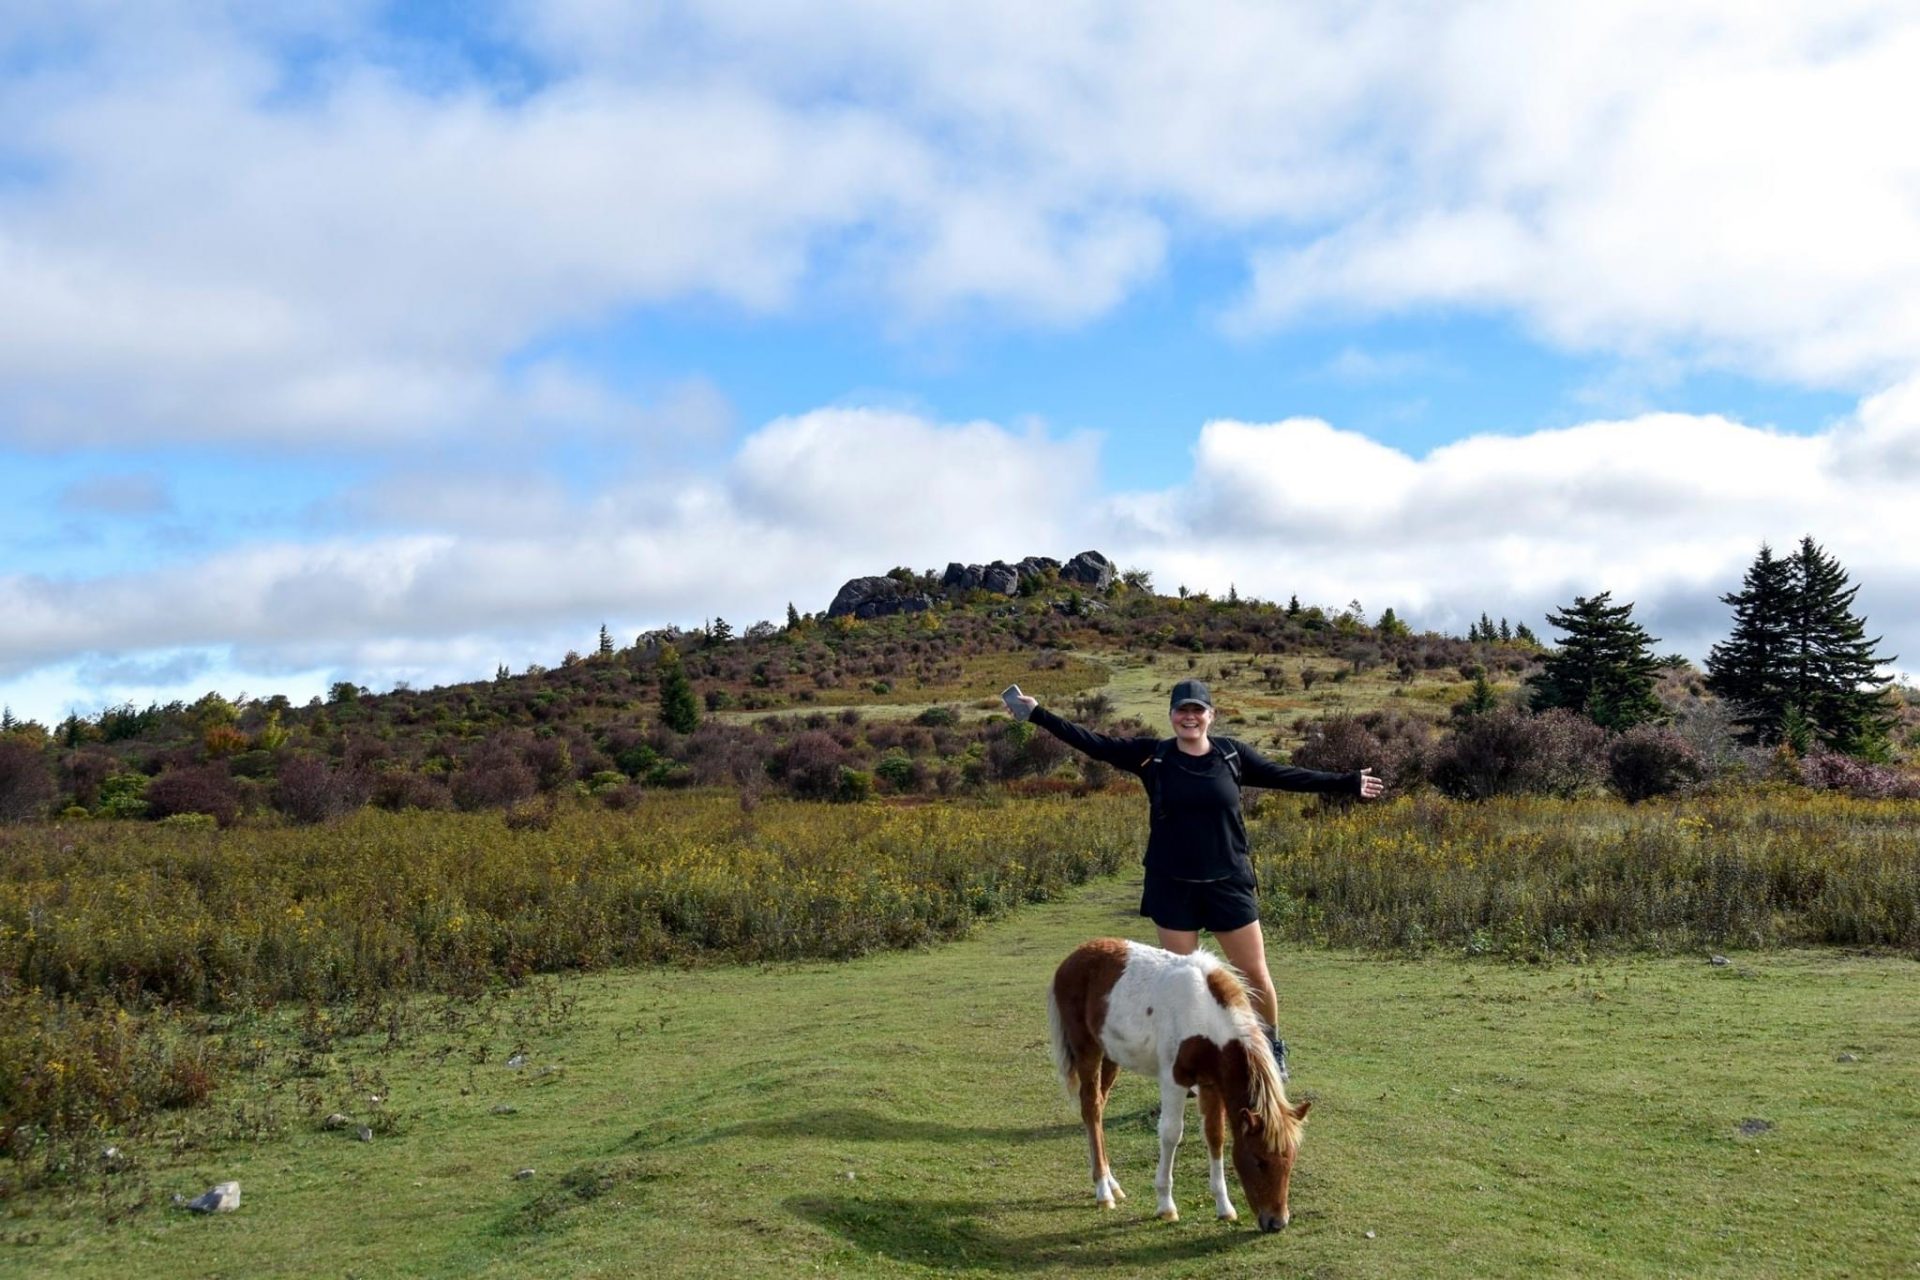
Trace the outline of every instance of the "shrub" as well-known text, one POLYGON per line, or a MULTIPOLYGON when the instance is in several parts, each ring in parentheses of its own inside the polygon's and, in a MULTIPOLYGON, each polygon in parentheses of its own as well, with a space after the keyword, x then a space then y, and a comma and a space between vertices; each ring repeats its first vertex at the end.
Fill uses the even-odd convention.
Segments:
POLYGON ((948 727, 957 724, 959 719, 958 712, 953 708, 945 706, 930 706, 915 717, 915 724, 925 727, 948 727))
POLYGON ((999 732, 988 739, 986 754, 986 765, 990 776, 1003 781, 1049 773, 1067 758, 1071 749, 1051 734, 1038 730, 1031 722, 1010 722, 999 732))
POLYGON ((512 807, 537 793, 539 780, 534 771, 513 755, 503 752, 486 754, 451 777, 450 788, 455 804, 463 810, 512 807))
POLYGON ((1629 729, 1614 738, 1607 748, 1608 778, 1614 791, 1631 803, 1681 791, 1700 782, 1705 774, 1703 762, 1691 743, 1673 728, 1644 724, 1629 729))
POLYGON ((1396 792, 1413 791, 1425 783, 1433 748, 1433 729, 1428 721, 1402 711, 1373 711, 1360 716, 1338 715, 1317 719, 1304 726, 1302 745, 1292 754, 1292 762, 1302 767, 1337 772, 1349 772, 1370 767, 1396 792))
POLYGON ((848 765, 848 754, 845 748, 826 731, 809 730, 795 736, 774 758, 775 774, 793 795, 805 799, 826 800, 836 798, 840 785, 841 770, 848 765))
POLYGON ((906 792, 918 789, 914 785, 917 769, 916 762, 904 752, 896 748, 887 752, 874 767, 874 775, 896 792, 906 792))
POLYGON ((229 826, 238 815, 239 803, 237 789, 223 767, 211 766, 170 770, 153 779, 146 789, 147 815, 159 819, 188 814, 211 815, 222 828, 229 826))
POLYGON ((41 752, 25 742, 0 738, 0 821, 19 821, 43 815, 54 798, 55 787, 41 752))
POLYGON ((146 775, 135 773, 114 773, 103 780, 99 788, 98 815, 105 818, 137 818, 145 815, 147 810, 146 793, 150 780, 146 775))
POLYGON ((441 811, 453 808, 453 800, 446 782, 439 777, 403 769, 390 769, 372 775, 369 798, 376 807, 395 812, 408 810, 441 811))
POLYGON ((1800 775, 1805 785, 1820 790, 1842 791, 1864 799, 1920 799, 1920 776, 1889 766, 1871 763, 1838 753, 1817 750, 1800 761, 1800 775))
POLYGON ((322 758, 308 754, 297 754, 281 762, 272 793, 272 803, 278 811, 297 822, 318 823, 342 816, 360 807, 367 799, 368 789, 362 777, 345 770, 332 769, 322 758))
POLYGON ((1480 800, 1499 795, 1533 793, 1572 796, 1596 784, 1604 771, 1605 730, 1563 708, 1532 714, 1514 706, 1463 719, 1435 752, 1431 781, 1445 793, 1463 799, 1480 800))

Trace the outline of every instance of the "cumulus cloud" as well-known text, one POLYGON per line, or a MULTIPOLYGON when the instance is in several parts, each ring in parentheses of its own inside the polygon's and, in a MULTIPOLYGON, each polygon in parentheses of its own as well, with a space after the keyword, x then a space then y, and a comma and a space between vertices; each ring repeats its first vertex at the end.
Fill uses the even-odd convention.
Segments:
POLYGON ((1419 625, 1457 631, 1483 610, 1527 620, 1538 629, 1546 611, 1603 590, 1632 601, 1668 647, 1702 657, 1727 624, 1718 595, 1732 591, 1763 540, 1783 550, 1810 533, 1843 561, 1862 585, 1859 606, 1910 662, 1920 638, 1920 572, 1910 556, 1920 525, 1910 497, 1920 474, 1920 399, 1905 388, 1876 397, 1824 435, 1796 436, 1709 415, 1654 414, 1511 436, 1475 436, 1417 458, 1317 420, 1208 423, 1199 435, 1192 479, 1171 491, 1120 496, 1109 505, 1109 538, 1124 558, 1165 565, 1176 582, 1338 605, 1356 596, 1376 611, 1389 605, 1419 625))
POLYGON ((415 473, 356 492, 354 511, 381 510, 393 529, 381 534, 247 544, 149 571, 56 579, 26 573, 0 577, 0 681, 92 654, 83 675, 136 672, 122 663, 163 651, 229 647, 252 671, 269 673, 379 663, 367 684, 401 669, 409 679, 470 679, 462 657, 525 645, 572 631, 571 647, 589 642, 600 621, 629 629, 728 615, 742 622, 780 615, 789 599, 808 611, 822 609, 844 579, 893 567, 940 568, 950 557, 983 560, 1040 552, 1064 558, 1091 503, 1096 444, 1088 438, 1055 439, 1036 427, 1015 431, 985 422, 943 424, 890 410, 824 409, 768 424, 741 443, 723 479, 621 473, 579 496, 551 477, 522 476, 510 484, 486 472, 415 473))
POLYGON ((538 421, 547 401, 503 362, 558 332, 646 306, 704 297, 755 313, 850 293, 894 323, 921 324, 975 305, 1033 324, 1073 324, 1117 307, 1187 242, 1246 252, 1249 282, 1234 323, 1253 331, 1323 313, 1450 305, 1518 312, 1540 335, 1573 346, 1657 354, 1867 391, 1913 372, 1920 355, 1920 154, 1903 122, 1919 113, 1920 22, 1907 7, 1872 3, 1539 5, 1401 6, 924 3, 607 5, 596 0, 526 0, 485 32, 522 70, 494 79, 450 47, 430 69, 363 4, 296 6, 277 16, 198 6, 34 6, 13 38, 0 192, 0 434, 44 448, 134 439, 378 443, 538 421))

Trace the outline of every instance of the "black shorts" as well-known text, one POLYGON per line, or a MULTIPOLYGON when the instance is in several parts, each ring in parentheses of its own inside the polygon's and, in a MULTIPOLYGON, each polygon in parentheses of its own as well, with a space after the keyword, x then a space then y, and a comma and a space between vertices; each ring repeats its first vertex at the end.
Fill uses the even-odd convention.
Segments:
POLYGON ((1240 928, 1259 920, 1255 882, 1249 872, 1222 879, 1203 881, 1181 880, 1147 871, 1139 913, 1166 929, 1182 931, 1206 930, 1217 934, 1240 928))

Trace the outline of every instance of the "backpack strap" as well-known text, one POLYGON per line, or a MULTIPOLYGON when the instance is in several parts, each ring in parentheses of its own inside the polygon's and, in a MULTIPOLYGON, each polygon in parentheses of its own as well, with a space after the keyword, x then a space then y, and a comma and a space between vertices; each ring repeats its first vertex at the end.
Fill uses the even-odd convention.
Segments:
MULTIPOLYGON (((1150 820, 1157 821, 1161 816, 1160 778, 1169 755, 1177 746, 1177 739, 1158 740, 1152 753, 1142 764, 1142 777, 1150 796, 1150 820)), ((1213 740, 1226 763, 1237 789, 1242 783, 1242 764, 1237 742, 1230 738, 1220 737, 1213 740)))

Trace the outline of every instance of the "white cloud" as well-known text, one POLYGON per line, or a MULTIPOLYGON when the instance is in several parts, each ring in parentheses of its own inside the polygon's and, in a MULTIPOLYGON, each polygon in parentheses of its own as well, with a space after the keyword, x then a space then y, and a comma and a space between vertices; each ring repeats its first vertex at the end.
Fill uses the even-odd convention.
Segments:
POLYGON ((0 434, 44 447, 125 440, 380 442, 522 423, 540 407, 499 362, 546 337, 635 307, 705 296, 751 311, 805 306, 824 288, 916 325, 977 305, 1036 324, 1072 324, 1111 309, 1156 275, 1182 240, 1247 252, 1251 279, 1235 322, 1251 331, 1317 314, 1459 304, 1513 312, 1558 343, 1682 358, 1865 391, 1920 368, 1920 146, 1903 122, 1920 114, 1920 21, 1907 6, 1864 3, 1379 6, 951 3, 631 6, 557 0, 519 5, 489 35, 530 60, 525 83, 460 75, 458 53, 425 78, 363 4, 307 5, 277 17, 193 6, 37 8, 18 47, 60 49, 0 82, 5 154, 27 177, 0 188, 0 434), (305 40, 323 53, 292 73, 278 49, 305 40))
POLYGON ((1857 413, 1820 436, 1794 436, 1713 416, 1656 414, 1507 437, 1481 435, 1416 458, 1312 419, 1267 424, 1210 422, 1200 434, 1191 481, 1171 491, 1118 497, 1107 509, 1109 554, 1161 568, 1160 584, 1258 594, 1337 606, 1356 596, 1375 611, 1390 604, 1416 624, 1457 631, 1484 610, 1540 625, 1546 611, 1602 590, 1640 604, 1639 614, 1667 644, 1701 659, 1727 623, 1718 595, 1735 588, 1762 541, 1784 549, 1809 533, 1840 558, 1862 586, 1858 607, 1910 663, 1920 650, 1920 570, 1911 557, 1920 529, 1911 494, 1920 480, 1920 402, 1910 385, 1864 402, 1857 413))

